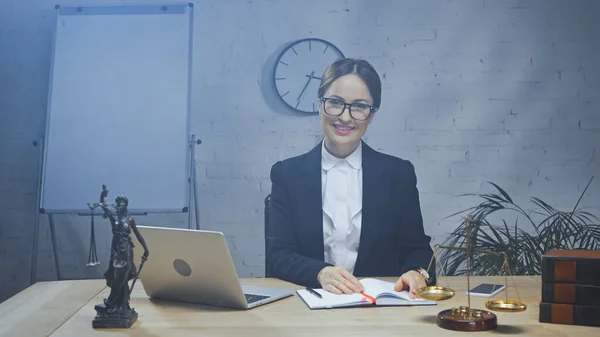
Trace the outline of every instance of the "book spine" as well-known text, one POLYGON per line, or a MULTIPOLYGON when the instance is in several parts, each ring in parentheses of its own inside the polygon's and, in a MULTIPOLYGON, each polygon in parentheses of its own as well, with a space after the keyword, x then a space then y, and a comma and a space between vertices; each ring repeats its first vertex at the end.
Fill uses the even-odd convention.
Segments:
POLYGON ((542 257, 542 283, 565 283, 581 285, 600 286, 600 259, 582 259, 564 258, 542 257))
POLYGON ((600 306, 600 287, 594 286, 588 286, 571 284, 553 283, 542 283, 542 302, 551 303, 572 304, 596 306, 600 306))
POLYGON ((542 271, 542 282, 545 283, 553 283, 555 282, 554 277, 554 259, 546 258, 547 257, 542 257, 541 267, 542 271))
POLYGON ((569 325, 590 326, 600 327, 600 306, 589 306, 579 305, 563 304, 540 302, 539 318, 539 322, 544 323, 549 323, 569 325))

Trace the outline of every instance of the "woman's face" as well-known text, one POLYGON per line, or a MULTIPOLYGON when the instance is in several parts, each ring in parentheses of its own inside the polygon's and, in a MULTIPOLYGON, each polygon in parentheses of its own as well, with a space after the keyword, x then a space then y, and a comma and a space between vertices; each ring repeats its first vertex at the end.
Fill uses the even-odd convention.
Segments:
MULTIPOLYGON (((327 145, 338 147, 346 147, 357 146, 374 116, 374 112, 370 114, 367 120, 358 120, 351 117, 347 105, 341 115, 337 116, 332 116, 325 113, 325 103, 321 101, 319 105, 319 110, 323 129, 328 141, 327 145)), ((362 79, 354 74, 350 74, 342 77, 333 82, 323 97, 336 100, 329 100, 338 106, 340 102, 351 104, 352 103, 360 103, 369 105, 373 105, 373 100, 368 88, 362 79)), ((360 112, 352 110, 354 116, 358 117, 360 112)), ((326 111, 332 112, 331 108, 326 111)))

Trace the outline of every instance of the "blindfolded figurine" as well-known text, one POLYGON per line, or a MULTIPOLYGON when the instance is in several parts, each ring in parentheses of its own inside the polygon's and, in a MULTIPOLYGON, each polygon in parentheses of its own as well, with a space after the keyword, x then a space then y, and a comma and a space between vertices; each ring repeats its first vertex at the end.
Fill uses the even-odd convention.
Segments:
POLYGON ((102 208, 104 212, 104 217, 109 219, 111 224, 113 237, 112 238, 110 260, 108 268, 104 274, 107 284, 111 289, 110 295, 100 304, 95 306, 97 315, 93 322, 93 328, 129 328, 137 319, 138 314, 129 304, 130 295, 136 280, 144 263, 148 259, 149 251, 145 242, 128 210, 128 198, 124 196, 117 196, 113 205, 117 213, 111 211, 106 203, 108 192, 106 185, 103 185, 99 203, 94 205, 102 208), (139 270, 137 270, 134 261, 134 246, 131 236, 132 230, 144 249, 139 270), (130 289, 128 283, 131 279, 133 282, 130 289))

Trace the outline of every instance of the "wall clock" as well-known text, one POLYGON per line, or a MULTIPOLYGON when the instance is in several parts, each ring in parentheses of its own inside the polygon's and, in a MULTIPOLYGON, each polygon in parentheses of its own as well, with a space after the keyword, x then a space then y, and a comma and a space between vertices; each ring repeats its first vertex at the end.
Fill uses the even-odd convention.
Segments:
POLYGON ((307 38, 293 42, 283 50, 277 59, 275 65, 273 81, 278 95, 283 101, 287 105, 294 110, 301 113, 313 113, 318 112, 318 108, 317 93, 323 71, 325 70, 327 66, 336 60, 344 57, 341 51, 331 43, 321 39, 315 38, 307 38))

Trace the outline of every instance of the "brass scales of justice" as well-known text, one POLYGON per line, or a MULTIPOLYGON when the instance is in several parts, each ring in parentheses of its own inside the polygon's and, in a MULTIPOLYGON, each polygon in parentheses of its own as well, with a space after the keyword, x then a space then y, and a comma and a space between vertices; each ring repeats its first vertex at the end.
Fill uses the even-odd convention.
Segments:
POLYGON ((91 228, 90 247, 88 259, 88 263, 86 263, 86 267, 94 267, 99 265, 100 263, 98 259, 97 252, 95 232, 95 227, 94 220, 95 216, 94 212, 96 208, 101 206, 98 204, 93 204, 87 203, 88 207, 91 212, 91 228))
MULTIPOLYGON (((522 303, 508 263, 507 255, 503 252, 494 252, 473 248, 471 243, 470 220, 470 216, 467 216, 466 221, 466 248, 441 246, 435 245, 434 253, 428 267, 428 273, 434 258, 438 261, 437 254, 438 249, 465 251, 466 255, 467 301, 467 306, 461 306, 439 312, 437 316, 437 325, 442 328, 457 331, 483 331, 497 329, 497 316, 491 311, 504 312, 521 312, 526 310, 527 305, 522 303), (472 253, 479 253, 503 256, 504 260, 501 270, 505 270, 505 290, 506 296, 505 300, 490 300, 485 303, 485 307, 492 311, 472 308, 470 302, 470 294, 468 291, 470 288, 470 258, 472 253), (513 301, 508 299, 508 288, 507 273, 511 273, 511 279, 517 295, 518 301, 513 301)), ((421 287, 417 292, 417 296, 426 300, 439 301, 450 299, 455 296, 455 291, 449 287, 436 286, 421 287)), ((443 268, 442 272, 446 278, 443 268)))

